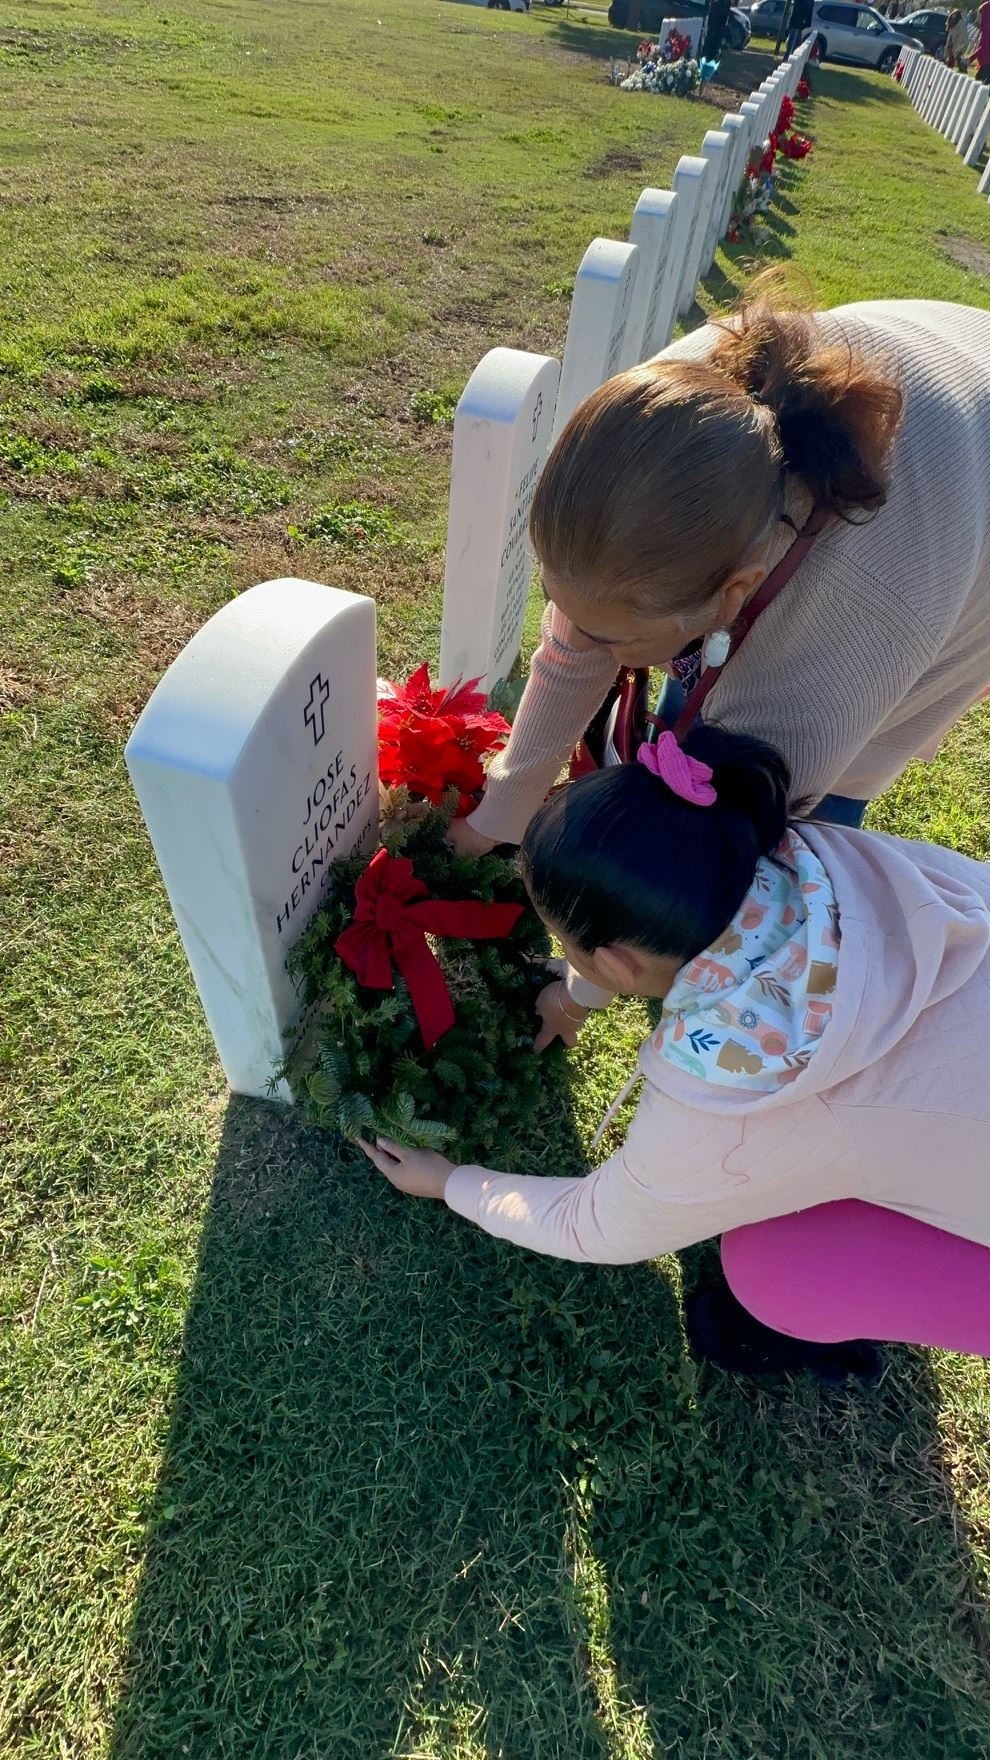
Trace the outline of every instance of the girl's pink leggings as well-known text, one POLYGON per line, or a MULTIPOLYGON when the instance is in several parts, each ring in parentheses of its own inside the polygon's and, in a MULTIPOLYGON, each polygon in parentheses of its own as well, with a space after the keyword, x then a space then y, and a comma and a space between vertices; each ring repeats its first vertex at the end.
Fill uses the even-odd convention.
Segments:
POLYGON ((724 1233, 721 1242, 722 1265, 730 1288, 743 1306, 767 1326, 796 1338, 825 1343, 859 1339, 907 1343, 990 1357, 990 1248, 959 1238, 901 1213, 854 1200, 826 1204, 724 1233))

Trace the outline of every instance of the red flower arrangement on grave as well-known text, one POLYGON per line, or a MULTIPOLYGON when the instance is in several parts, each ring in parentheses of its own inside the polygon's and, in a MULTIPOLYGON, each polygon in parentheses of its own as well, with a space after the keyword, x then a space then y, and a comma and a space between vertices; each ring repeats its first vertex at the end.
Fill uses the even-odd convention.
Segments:
MULTIPOLYGON (((739 244, 745 229, 754 225, 760 215, 768 211, 772 202, 777 154, 795 162, 805 158, 812 149, 813 142, 794 128, 795 107, 791 98, 786 94, 782 99, 774 129, 769 134, 765 149, 749 161, 731 218, 727 234, 728 243, 739 244)), ((803 100, 811 96, 811 89, 806 79, 802 79, 797 88, 797 96, 803 100)))
POLYGON ((792 131, 779 142, 780 150, 786 158, 797 161, 804 158, 810 153, 813 144, 809 138, 801 135, 794 131, 792 131))
POLYGON ((452 816, 469 810, 484 781, 484 762, 509 734, 509 721, 490 708, 475 679, 446 688, 433 687, 425 664, 404 683, 379 682, 380 823, 374 844, 332 863, 324 902, 294 945, 286 963, 300 990, 306 1026, 279 1068, 311 1122, 351 1139, 380 1133, 413 1147, 450 1148, 468 1162, 516 1141, 541 1101, 552 1065, 532 1052, 537 1025, 536 997, 547 981, 548 935, 528 898, 513 855, 455 856, 445 840, 452 816))
POLYGON ((469 813, 485 783, 482 759, 502 746, 511 729, 503 716, 488 709, 485 696, 477 688, 478 678, 443 689, 431 687, 428 668, 424 663, 403 686, 386 681, 379 688, 379 766, 381 781, 388 787, 403 787, 438 807, 452 788, 458 788, 457 817, 469 813))
POLYGON ((668 34, 663 53, 664 60, 672 62, 691 56, 692 46, 690 37, 671 28, 668 34))

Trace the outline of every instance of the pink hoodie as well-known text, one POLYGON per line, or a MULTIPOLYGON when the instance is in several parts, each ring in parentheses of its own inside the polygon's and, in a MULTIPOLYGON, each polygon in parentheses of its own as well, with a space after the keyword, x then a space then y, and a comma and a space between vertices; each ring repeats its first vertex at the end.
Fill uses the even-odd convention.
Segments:
POLYGON ((517 1177, 474 1166, 458 1167, 446 1183, 447 1204, 491 1233, 556 1257, 600 1263, 631 1263, 672 1251, 730 1229, 837 1199, 858 1198, 902 1212, 976 1242, 990 1246, 990 866, 937 847, 824 825, 801 825, 800 832, 831 878, 842 931, 832 1015, 807 1065, 789 1084, 770 1094, 706 1081, 660 1057, 651 1036, 640 1050, 643 1093, 625 1143, 606 1163, 584 1178, 517 1177))

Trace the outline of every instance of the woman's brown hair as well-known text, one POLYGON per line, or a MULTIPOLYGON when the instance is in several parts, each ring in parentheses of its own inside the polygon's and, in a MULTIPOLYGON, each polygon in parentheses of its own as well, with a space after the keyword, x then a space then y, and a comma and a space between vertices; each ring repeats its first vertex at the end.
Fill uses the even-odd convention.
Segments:
POLYGON ((592 597, 623 602, 652 613, 692 612, 701 608, 781 516, 785 470, 798 476, 817 504, 847 521, 880 508, 886 500, 890 452, 903 409, 900 386, 889 364, 871 361, 850 344, 826 342, 810 313, 778 310, 762 296, 725 325, 710 357, 702 363, 660 358, 622 373, 599 388, 575 412, 552 450, 534 497, 529 524, 536 554, 548 572, 592 597))

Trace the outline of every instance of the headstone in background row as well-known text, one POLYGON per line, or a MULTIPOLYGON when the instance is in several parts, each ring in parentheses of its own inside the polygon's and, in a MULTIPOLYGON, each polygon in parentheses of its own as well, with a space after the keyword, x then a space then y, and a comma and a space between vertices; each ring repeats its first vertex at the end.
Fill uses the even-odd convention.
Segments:
POLYGON ((690 310, 694 297, 696 282, 688 287, 688 270, 709 169, 707 160, 701 156, 682 155, 674 172, 673 187, 678 196, 678 223, 676 235, 680 251, 679 278, 674 290, 671 329, 678 313, 683 314, 690 310))
POLYGON ((639 262, 632 306, 627 323, 625 366, 633 366, 655 354, 667 342, 658 338, 658 329, 663 281, 672 242, 678 198, 672 191, 647 188, 639 196, 630 227, 630 241, 639 251, 639 262))
POLYGON ((528 531, 529 509, 550 442, 560 371, 556 358, 498 347, 486 354, 468 381, 455 412, 440 656, 440 681, 447 686, 459 679, 482 677, 486 691, 508 676, 520 650, 533 563, 528 531))
POLYGON ((563 356, 552 442, 556 439, 579 404, 601 384, 620 370, 624 363, 626 329, 632 306, 640 256, 635 245, 597 237, 587 248, 576 275, 563 356))
POLYGON ((371 599, 306 581, 287 578, 258 585, 224 607, 196 634, 163 676, 131 734, 124 753, 206 1016, 229 1084, 237 1092, 262 1098, 300 1020, 299 1002, 284 965, 289 950, 325 894, 332 861, 370 843, 377 836, 378 802, 375 608, 371 599))
POLYGON ((990 99, 990 90, 974 79, 971 83, 972 88, 963 107, 953 138, 957 152, 961 155, 965 152, 979 113, 990 99))
MULTIPOLYGON (((964 162, 969 168, 976 165, 990 135, 990 93, 988 93, 986 107, 977 113, 977 120, 964 156, 964 162)), ((978 187, 982 190, 986 187, 984 179, 978 187)))
POLYGON ((708 172, 704 180, 692 237, 686 261, 680 308, 683 313, 690 310, 700 278, 708 269, 711 261, 705 255, 714 207, 721 204, 724 180, 728 164, 731 139, 727 133, 712 129, 705 132, 700 155, 708 164, 708 172))
POLYGON ((672 177, 673 192, 677 198, 670 229, 670 239, 658 297, 650 355, 654 355, 666 348, 672 338, 676 321, 679 294, 693 222, 697 207, 698 179, 703 178, 707 170, 706 161, 683 154, 672 177))
POLYGON ((762 154, 766 137, 761 133, 760 126, 761 105, 752 98, 740 104, 738 112, 748 120, 749 136, 747 148, 747 156, 742 168, 742 174, 746 173, 746 164, 762 154))
POLYGON ((749 134, 748 120, 741 113, 726 113, 719 126, 721 131, 730 134, 730 161, 720 202, 715 205, 708 243, 708 268, 713 261, 719 243, 725 236, 745 166, 745 157, 749 134))

